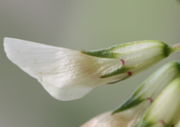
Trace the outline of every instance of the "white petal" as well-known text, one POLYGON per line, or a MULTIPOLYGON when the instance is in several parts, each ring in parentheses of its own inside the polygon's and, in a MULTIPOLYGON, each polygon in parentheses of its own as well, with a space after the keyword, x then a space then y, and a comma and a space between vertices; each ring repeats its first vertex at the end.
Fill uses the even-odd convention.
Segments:
POLYGON ((127 110, 126 111, 114 114, 111 113, 113 112, 110 112, 104 113, 100 115, 95 117, 87 122, 80 127, 134 127, 134 126, 138 121, 142 115, 143 111, 140 110, 142 109, 136 108, 133 109, 127 110))
POLYGON ((128 126, 133 120, 134 117, 130 115, 133 115, 131 114, 126 114, 118 113, 114 115, 111 114, 111 112, 107 112, 109 113, 105 113, 98 116, 89 121, 80 127, 128 127, 128 126))
POLYGON ((100 58, 89 56, 78 51, 69 49, 62 48, 41 44, 28 41, 10 38, 4 38, 4 48, 7 56, 12 62, 18 66, 24 71, 30 75, 38 80, 49 93, 51 95, 55 98, 61 100, 71 100, 80 98, 85 95, 93 88, 97 86, 125 78, 128 75, 126 74, 119 75, 108 78, 100 78, 100 76, 112 70, 121 66, 119 60, 115 59, 110 59, 100 58))

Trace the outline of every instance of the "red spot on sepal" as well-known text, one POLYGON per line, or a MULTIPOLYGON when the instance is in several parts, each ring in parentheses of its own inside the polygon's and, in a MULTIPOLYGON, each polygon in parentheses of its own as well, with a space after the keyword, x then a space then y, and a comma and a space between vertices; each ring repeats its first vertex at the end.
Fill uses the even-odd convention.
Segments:
POLYGON ((129 76, 132 76, 133 73, 129 71, 130 72, 127 72, 129 76))
POLYGON ((167 123, 163 120, 159 120, 159 121, 164 127, 166 124, 167 123))
POLYGON ((154 100, 152 99, 154 98, 148 97, 147 100, 151 103, 153 103, 154 100))
POLYGON ((125 65, 125 60, 124 59, 120 59, 121 64, 124 65, 125 65))

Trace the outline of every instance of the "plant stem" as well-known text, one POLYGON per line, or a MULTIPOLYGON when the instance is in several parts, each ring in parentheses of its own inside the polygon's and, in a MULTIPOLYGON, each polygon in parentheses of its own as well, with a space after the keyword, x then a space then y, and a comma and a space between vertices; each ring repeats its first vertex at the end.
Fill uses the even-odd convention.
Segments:
POLYGON ((173 51, 180 51, 180 43, 177 43, 173 45, 173 51))

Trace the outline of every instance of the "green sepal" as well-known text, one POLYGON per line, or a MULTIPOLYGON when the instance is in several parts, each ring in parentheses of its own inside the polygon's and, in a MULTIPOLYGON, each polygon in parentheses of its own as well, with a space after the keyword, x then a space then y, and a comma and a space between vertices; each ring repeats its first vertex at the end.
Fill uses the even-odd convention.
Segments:
POLYGON ((140 98, 136 98, 132 97, 122 105, 117 109, 115 111, 114 110, 112 114, 113 114, 124 111, 125 110, 129 109, 136 106, 144 101, 144 100, 140 98))
POLYGON ((165 43, 164 43, 163 47, 164 45, 163 51, 164 49, 164 56, 167 57, 171 54, 173 50, 170 46, 165 43))
POLYGON ((107 49, 105 49, 94 51, 80 51, 83 53, 88 55, 93 56, 104 58, 116 58, 120 55, 117 53, 113 53, 111 48, 107 49))
MULTIPOLYGON (((103 49, 92 51, 80 51, 84 54, 88 54, 87 55, 99 57, 104 58, 118 58, 122 55, 124 54, 122 54, 117 52, 113 52, 118 49, 122 49, 127 47, 130 46, 134 46, 140 44, 155 43, 160 46, 160 45, 163 46, 163 54, 166 58, 172 51, 172 48, 171 48, 165 43, 161 41, 153 40, 145 40, 143 41, 136 41, 124 43, 117 45, 115 45, 111 47, 103 49)), ((125 53, 128 54, 128 51, 125 53)), ((131 53, 130 51, 129 53, 131 53)))
POLYGON ((99 78, 105 78, 110 77, 121 74, 127 72, 130 68, 123 66, 119 68, 114 71, 111 72, 103 75, 99 78))
POLYGON ((127 76, 119 80, 110 82, 106 84, 113 84, 124 80, 128 78, 129 76, 128 74, 127 76))
POLYGON ((125 110, 129 109, 136 106, 141 103, 145 100, 143 96, 144 95, 138 96, 139 95, 139 91, 140 93, 144 87, 142 84, 142 86, 138 88, 132 96, 124 103, 118 108, 114 111, 113 110, 113 114, 124 111, 125 110))
POLYGON ((176 65, 180 73, 180 63, 176 63, 176 65))

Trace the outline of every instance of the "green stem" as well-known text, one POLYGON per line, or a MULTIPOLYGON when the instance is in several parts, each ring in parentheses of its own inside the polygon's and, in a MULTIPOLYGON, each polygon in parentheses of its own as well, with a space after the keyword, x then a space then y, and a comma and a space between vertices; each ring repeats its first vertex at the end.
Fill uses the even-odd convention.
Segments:
POLYGON ((180 43, 177 43, 173 45, 173 52, 180 51, 180 43))

